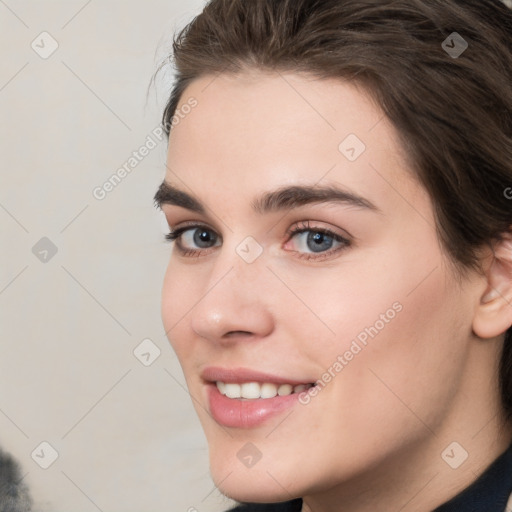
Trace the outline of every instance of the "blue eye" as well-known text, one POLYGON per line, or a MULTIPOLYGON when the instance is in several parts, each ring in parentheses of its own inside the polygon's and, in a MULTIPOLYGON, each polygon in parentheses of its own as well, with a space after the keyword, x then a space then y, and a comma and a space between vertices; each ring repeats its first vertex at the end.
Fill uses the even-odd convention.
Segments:
MULTIPOLYGON (((327 228, 310 226, 309 221, 288 231, 287 236, 288 241, 284 244, 284 249, 297 254, 297 257, 305 259, 320 259, 329 257, 351 245, 350 240, 327 228)), ((176 242, 176 250, 183 256, 200 256, 209 254, 212 249, 221 245, 223 239, 214 230, 206 226, 196 225, 179 227, 165 236, 166 240, 176 242)))
POLYGON ((211 247, 215 245, 218 238, 216 234, 209 230, 202 228, 196 228, 194 229, 190 229, 182 233, 181 240, 181 245, 185 247, 192 248, 198 248, 203 249, 211 247), (189 247, 194 245, 196 247, 189 247))
POLYGON ((288 250, 298 253, 299 257, 307 259, 313 259, 316 257, 327 257, 349 246, 351 241, 328 229, 311 227, 307 221, 301 226, 294 228, 288 233, 289 237, 288 241, 285 246, 288 250))
POLYGON ((299 233, 295 236, 298 240, 299 250, 302 252, 309 250, 314 253, 323 252, 330 249, 335 245, 336 241, 333 236, 331 236, 323 232, 315 231, 307 231, 299 233))
POLYGON ((188 254, 211 248, 220 244, 220 238, 212 229, 202 226, 201 226, 179 228, 166 235, 166 239, 170 241, 176 241, 176 246, 180 252, 188 254))

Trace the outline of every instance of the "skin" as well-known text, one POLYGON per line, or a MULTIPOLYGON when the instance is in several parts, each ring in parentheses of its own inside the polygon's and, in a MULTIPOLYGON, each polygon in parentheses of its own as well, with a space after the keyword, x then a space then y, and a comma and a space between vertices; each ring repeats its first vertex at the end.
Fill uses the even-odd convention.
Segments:
MULTIPOLYGON (((218 245, 187 256, 174 245, 163 284, 162 317, 170 341, 180 361, 193 402, 209 443, 212 478, 223 493, 239 501, 275 502, 303 496, 303 512, 335 512, 342 503, 344 512, 384 510, 431 511, 471 483, 510 444, 511 432, 502 420, 496 377, 504 331, 512 316, 499 297, 484 302, 495 286, 508 297, 512 272, 496 272, 491 253, 481 256, 486 274, 471 273, 459 281, 436 235, 432 203, 426 191, 415 180, 392 127, 378 107, 361 88, 340 81, 312 79, 304 75, 246 71, 238 75, 206 76, 192 83, 182 96, 181 105, 194 96, 199 103, 171 132, 165 181, 195 197, 207 209, 203 215, 169 203, 161 206, 172 230, 189 223, 200 223, 219 235, 218 245), (206 366, 245 367, 299 380, 316 382, 348 348, 354 339, 398 302, 402 308, 307 405, 299 404, 254 429, 228 428, 218 425, 209 414, 205 386, 199 375, 206 366), (284 186, 317 184, 341 186, 371 201, 379 211, 338 203, 319 202, 287 210, 255 213, 250 204, 262 194, 284 186), (287 231, 307 220, 311 229, 327 228, 349 239, 349 246, 319 255, 287 231), (352 163, 337 149, 348 134, 357 134, 367 149, 352 163), (256 239, 264 252, 248 265, 235 250, 248 235, 256 239), (455 441, 470 455, 457 469, 452 469, 440 455, 455 441), (246 468, 236 454, 247 442, 253 443, 263 455, 254 467, 246 468)), ((180 240, 191 249, 191 235, 180 240)), ((454 457, 462 457, 461 448, 455 448, 454 457)))

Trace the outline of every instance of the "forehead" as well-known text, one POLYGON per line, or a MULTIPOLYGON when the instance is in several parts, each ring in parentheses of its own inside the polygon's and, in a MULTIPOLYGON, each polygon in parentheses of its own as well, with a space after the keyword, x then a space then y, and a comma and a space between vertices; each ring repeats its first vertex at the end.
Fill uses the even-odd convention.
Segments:
POLYGON ((336 80, 321 79, 295 74, 252 72, 232 75, 205 76, 192 83, 183 93, 177 112, 184 112, 171 131, 169 143, 167 180, 176 183, 176 177, 196 189, 207 183, 211 193, 221 196, 227 185, 238 190, 241 197, 250 192, 254 193, 295 183, 311 185, 323 181, 338 183, 354 190, 363 189, 377 195, 390 192, 386 179, 395 182, 407 182, 407 171, 395 131, 381 110, 364 90, 354 84, 336 80), (192 98, 198 104, 192 109, 183 108, 192 98))
POLYGON ((316 146, 318 138, 326 139, 326 145, 331 143, 337 151, 337 144, 347 133, 354 133, 362 138, 382 120, 383 114, 364 90, 353 84, 336 80, 319 79, 304 75, 276 73, 253 72, 236 75, 205 76, 195 81, 184 91, 177 109, 178 114, 186 110, 186 103, 193 97, 198 105, 186 115, 181 115, 181 120, 171 131, 171 142, 180 142, 182 131, 188 139, 194 131, 194 140, 203 144, 210 142, 222 143, 218 149, 232 151, 242 144, 247 149, 261 150, 265 142, 267 151, 275 147, 273 141, 292 145, 295 139, 302 138, 303 144, 310 140, 312 146, 316 146))

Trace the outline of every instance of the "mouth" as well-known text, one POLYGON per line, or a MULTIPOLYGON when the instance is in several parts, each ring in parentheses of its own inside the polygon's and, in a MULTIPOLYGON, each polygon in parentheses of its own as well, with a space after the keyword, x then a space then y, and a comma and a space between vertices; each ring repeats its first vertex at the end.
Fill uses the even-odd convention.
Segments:
POLYGON ((310 381, 304 381, 255 371, 243 368, 229 369, 209 367, 203 371, 201 375, 206 386, 208 408, 214 420, 222 426, 238 428, 252 428, 264 424, 271 418, 298 404, 300 394, 306 392, 317 384, 310 381))
POLYGON ((230 383, 232 382, 215 381, 215 384, 220 393, 228 398, 233 399, 251 400, 260 399, 270 399, 279 396, 287 396, 300 393, 315 385, 314 383, 294 385, 288 383, 280 384, 269 382, 262 383, 258 382, 230 383))

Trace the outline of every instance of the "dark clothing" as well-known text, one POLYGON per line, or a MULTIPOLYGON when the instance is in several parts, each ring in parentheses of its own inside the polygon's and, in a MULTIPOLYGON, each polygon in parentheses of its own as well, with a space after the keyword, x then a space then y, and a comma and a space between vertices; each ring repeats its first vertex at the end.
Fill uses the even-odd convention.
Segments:
POLYGON ((301 512, 302 506, 302 499, 297 499, 295 500, 282 503, 270 504, 244 504, 232 509, 228 512, 301 512))
POLYGON ((512 492, 512 444, 501 456, 496 459, 476 481, 456 496, 444 504, 437 508, 434 512, 504 512, 510 495, 512 492))
MULTIPOLYGON (((504 512, 509 498, 512 492, 512 444, 501 456, 497 458, 477 480, 456 496, 433 511, 434 512, 504 512)), ((229 512, 301 512, 302 500, 297 499, 288 502, 273 504, 241 504, 229 512)))

